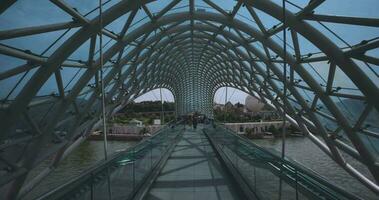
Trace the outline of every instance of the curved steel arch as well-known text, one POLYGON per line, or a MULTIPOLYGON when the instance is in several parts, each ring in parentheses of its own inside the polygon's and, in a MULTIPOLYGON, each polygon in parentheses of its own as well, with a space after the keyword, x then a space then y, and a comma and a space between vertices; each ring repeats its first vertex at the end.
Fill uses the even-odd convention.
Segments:
MULTIPOLYGON (((346 119, 345 120, 341 113, 339 113, 338 109, 330 99, 328 99, 327 95, 325 95, 319 85, 314 81, 311 83, 316 91, 319 91, 317 93, 322 100, 323 98, 323 101, 327 101, 326 105, 332 109, 332 113, 337 115, 337 117, 343 125, 343 126, 348 133, 350 132, 350 134, 349 135, 353 137, 355 136, 352 132, 351 134, 351 129, 350 129, 346 119)), ((306 75, 308 73, 307 72, 303 70, 303 73, 304 75, 309 76, 303 80, 309 81, 313 79, 308 75, 306 75)), ((295 65, 296 64, 290 56, 286 56, 289 60, 291 65, 295 65)), ((368 157, 369 153, 368 154, 367 150, 361 149, 367 157, 365 158, 369 160, 370 160, 369 155, 368 157)), ((362 141, 360 145, 359 142, 356 142, 359 143, 355 146, 358 148, 362 147, 362 141)), ((371 159, 373 164, 372 167, 376 168, 374 162, 375 164, 375 159, 371 159)), ((372 172, 377 173, 377 169, 373 169, 372 172)), ((352 139, 353 141, 357 141, 360 139, 354 138, 356 139, 352 139)), ((296 69, 301 70, 302 70, 302 68, 296 67, 296 69)), ((280 53, 278 49, 276 49, 277 53, 280 53)))
MULTIPOLYGON (((377 183, 379 179, 378 155, 363 140, 359 135, 366 115, 361 114, 363 119, 352 124, 343 114, 331 97, 336 94, 331 93, 322 87, 300 62, 299 57, 284 53, 282 48, 270 37, 285 27, 282 25, 271 30, 265 30, 258 17, 253 15, 258 25, 259 30, 235 18, 239 8, 243 3, 249 9, 256 8, 281 21, 282 15, 281 7, 272 2, 263 0, 243 0, 229 13, 211 4, 219 13, 197 11, 190 5, 189 12, 165 14, 180 1, 174 1, 156 14, 150 20, 131 31, 127 32, 136 10, 150 1, 132 1, 124 0, 111 7, 103 13, 103 23, 104 27, 126 13, 131 13, 125 26, 119 35, 99 29, 99 16, 89 21, 74 11, 74 15, 81 23, 79 30, 66 41, 46 60, 2 47, 0 52, 30 61, 37 62, 41 65, 31 79, 12 102, 6 108, 2 115, 0 127, 4 132, 0 135, 1 140, 13 138, 15 121, 22 120, 22 115, 28 115, 27 108, 34 103, 33 98, 53 73, 59 83, 59 66, 83 66, 88 67, 70 91, 60 90, 60 99, 48 99, 54 103, 55 114, 43 125, 37 124, 27 118, 33 133, 37 133, 38 137, 30 139, 29 151, 23 156, 21 165, 6 175, 4 180, 14 180, 9 193, 14 195, 19 191, 29 170, 49 155, 59 152, 51 165, 56 165, 66 153, 77 135, 85 135, 98 123, 96 117, 100 115, 98 104, 99 94, 96 88, 90 88, 86 86, 95 76, 100 67, 99 59, 93 62, 93 55, 86 64, 67 62, 68 57, 86 41, 90 41, 91 45, 96 42, 96 34, 101 31, 116 42, 103 53, 104 60, 109 61, 117 57, 116 63, 108 62, 111 66, 110 71, 103 80, 107 86, 107 113, 110 115, 141 94, 157 87, 166 87, 172 91, 176 100, 178 114, 199 111, 209 116, 213 115, 211 108, 215 91, 222 86, 233 86, 259 98, 281 112, 285 112, 288 120, 297 126, 305 133, 327 154, 343 168, 375 192, 379 191, 377 183), (279 60, 274 60, 269 56, 268 50, 277 54, 279 59, 285 57, 293 73, 306 83, 306 87, 315 94, 310 105, 297 89, 302 88, 283 76, 279 60), (314 108, 319 102, 323 103, 330 113, 329 119, 335 122, 350 140, 346 143, 337 138, 331 138, 319 118, 320 112, 314 108), (371 181, 346 162, 340 151, 344 151, 368 167, 376 182, 371 181), (67 135, 60 144, 53 144, 54 149, 44 150, 43 145, 51 143, 51 138, 57 137, 52 132, 63 125, 67 126, 67 135), (77 99, 87 97, 84 108, 80 110, 76 108, 77 99), (286 80, 290 94, 284 97, 280 86, 286 80), (324 143, 312 134, 318 130, 323 137, 324 143), (259 42, 265 50, 259 50, 255 42, 259 42), (131 48, 124 56, 124 50, 127 46, 131 48), (67 109, 75 113, 67 117, 67 109), (226 27, 232 28, 234 32, 225 30, 226 27), (292 105, 293 100, 300 109, 292 105), (201 24, 193 23, 198 20, 201 24), (190 21, 188 25, 182 23, 190 21)), ((379 89, 356 64, 349 55, 343 52, 329 39, 305 21, 305 15, 323 2, 314 1, 298 13, 294 14, 287 10, 285 14, 292 33, 301 35, 321 50, 330 60, 334 66, 339 66, 365 96, 359 97, 351 95, 346 97, 362 99, 368 102, 367 111, 374 110, 379 111, 379 102, 375 99, 379 94, 379 89)), ((11 32, 19 36, 35 34, 79 26, 76 23, 43 27, 33 27, 32 31, 20 30, 11 32)), ((1 75, 0 77, 9 77, 25 69, 18 69, 1 75)), ((14 142, 4 148, 11 153, 18 143, 14 142)), ((0 32, 0 39, 18 37, 0 32)), ((369 133, 374 137, 379 137, 377 133, 369 133)), ((10 160, 15 163, 20 160, 10 160)))

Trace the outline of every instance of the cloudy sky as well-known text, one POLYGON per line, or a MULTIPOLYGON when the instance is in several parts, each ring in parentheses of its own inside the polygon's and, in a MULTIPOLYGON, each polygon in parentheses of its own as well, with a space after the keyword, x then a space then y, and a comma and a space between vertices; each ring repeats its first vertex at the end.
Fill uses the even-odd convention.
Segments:
MULTIPOLYGON (((217 90, 215 95, 214 100, 217 103, 224 104, 225 102, 225 97, 231 102, 234 104, 238 102, 239 102, 244 104, 246 96, 249 94, 246 94, 246 93, 234 88, 228 87, 227 92, 227 98, 226 95, 226 89, 227 88, 223 87, 217 90)), ((156 89, 156 90, 151 91, 137 98, 135 101, 138 102, 149 100, 160 100, 160 89, 156 89)), ((170 102, 174 101, 174 97, 170 91, 166 89, 162 89, 162 97, 164 101, 170 101, 170 102)))

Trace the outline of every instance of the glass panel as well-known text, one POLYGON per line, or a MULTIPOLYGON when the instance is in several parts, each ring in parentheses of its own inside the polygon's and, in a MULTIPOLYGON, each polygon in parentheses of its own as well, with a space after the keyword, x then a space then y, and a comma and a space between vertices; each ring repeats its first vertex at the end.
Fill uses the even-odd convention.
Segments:
POLYGON ((91 192, 93 194, 94 199, 109 199, 109 191, 110 191, 113 199, 127 199, 148 177, 152 171, 152 168, 157 166, 158 162, 162 159, 168 148, 174 144, 178 135, 183 128, 180 125, 173 128, 165 126, 163 128, 154 133, 152 137, 144 140, 133 147, 112 155, 106 160, 100 162, 91 169, 83 173, 76 178, 61 186, 43 195, 43 198, 52 199, 69 199, 73 197, 83 199, 91 198, 91 192))
POLYGON ((11 7, 6 10, 1 14, 0 27, 1 30, 6 30, 10 29, 28 27, 33 26, 37 26, 56 23, 62 22, 66 22, 71 21, 71 16, 67 14, 59 8, 49 1, 41 0, 36 1, 16 1, 11 7))
POLYGON ((325 198, 334 198, 349 199, 355 196, 345 190, 332 184, 312 171, 304 167, 290 158, 281 159, 279 152, 268 148, 264 149, 257 146, 250 141, 237 135, 228 129, 218 126, 215 129, 210 127, 204 130, 212 142, 219 150, 220 156, 223 160, 236 169, 240 176, 237 180, 242 179, 255 193, 261 199, 278 199, 280 195, 282 199, 295 199, 301 197, 302 199, 325 198))

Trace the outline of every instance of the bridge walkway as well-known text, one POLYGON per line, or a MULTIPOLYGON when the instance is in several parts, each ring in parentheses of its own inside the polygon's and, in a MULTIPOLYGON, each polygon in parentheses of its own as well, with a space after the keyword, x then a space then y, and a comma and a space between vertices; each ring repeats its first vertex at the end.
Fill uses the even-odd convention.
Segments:
POLYGON ((243 198, 237 194, 239 193, 233 185, 233 181, 218 159, 212 147, 203 132, 201 126, 194 130, 191 128, 184 131, 182 138, 177 144, 147 195, 145 199, 152 200, 172 200, 176 199, 185 200, 203 199, 212 200, 226 200, 241 199, 243 198))
POLYGON ((44 199, 79 200, 85 199, 92 200, 96 199, 113 200, 121 199, 146 200, 199 200, 270 199, 281 199, 285 200, 300 199, 326 199, 343 200, 362 199, 333 184, 327 180, 293 160, 289 158, 282 159, 278 152, 257 146, 249 140, 219 125, 199 125, 197 131, 190 128, 183 130, 183 124, 177 123, 163 128, 151 137, 144 140, 135 146, 122 152, 117 153, 108 159, 98 164, 76 178, 45 194, 37 199, 44 199))

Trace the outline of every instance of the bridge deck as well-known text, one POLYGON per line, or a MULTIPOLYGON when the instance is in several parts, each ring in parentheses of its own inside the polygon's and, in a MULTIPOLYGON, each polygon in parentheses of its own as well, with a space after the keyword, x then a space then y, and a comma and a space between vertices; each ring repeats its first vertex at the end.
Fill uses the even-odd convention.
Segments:
POLYGON ((177 124, 177 126, 171 127, 167 126, 158 133, 126 151, 115 154, 108 160, 101 163, 85 173, 57 188, 43 195, 38 199, 137 199, 160 200, 198 200, 203 199, 210 200, 214 199, 221 200, 246 199, 276 199, 280 197, 284 199, 328 199, 342 200, 362 199, 334 185, 314 172, 305 168, 289 158, 283 159, 275 152, 267 150, 255 145, 248 140, 223 127, 199 126, 198 130, 188 129, 183 132, 182 125, 177 124))
POLYGON ((168 159, 166 164, 163 168, 150 190, 146 198, 150 200, 170 200, 177 199, 184 200, 191 199, 224 200, 242 199, 236 190, 232 185, 232 180, 226 172, 217 158, 208 140, 201 130, 200 126, 196 131, 191 129, 185 131, 181 140, 177 144, 171 155, 168 159))

